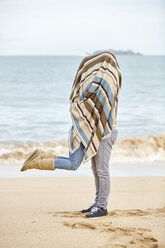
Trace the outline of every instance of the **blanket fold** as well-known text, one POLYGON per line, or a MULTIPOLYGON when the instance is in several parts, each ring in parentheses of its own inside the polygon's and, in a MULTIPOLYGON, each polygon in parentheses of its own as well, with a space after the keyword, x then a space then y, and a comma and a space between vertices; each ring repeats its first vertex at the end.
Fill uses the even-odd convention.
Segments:
POLYGON ((70 153, 72 153, 78 149, 81 141, 85 147, 84 152, 83 162, 86 162, 93 157, 97 153, 101 140, 109 137, 111 133, 112 128, 117 125, 117 109, 121 85, 121 74, 119 66, 116 58, 114 54, 105 51, 95 55, 89 56, 84 58, 80 64, 76 74, 69 99, 70 103, 70 111, 72 122, 72 126, 69 131, 68 144, 70 153))

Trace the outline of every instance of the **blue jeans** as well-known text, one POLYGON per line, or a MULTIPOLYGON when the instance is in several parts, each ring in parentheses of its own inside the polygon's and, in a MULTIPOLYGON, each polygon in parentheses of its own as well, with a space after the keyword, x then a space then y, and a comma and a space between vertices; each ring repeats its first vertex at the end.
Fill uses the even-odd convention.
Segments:
POLYGON ((58 156, 58 159, 54 160, 54 168, 69 170, 77 170, 79 166, 80 166, 83 159, 84 153, 84 151, 83 151, 85 147, 82 143, 80 143, 80 147, 73 153, 71 154, 69 151, 69 159, 68 157, 58 156))

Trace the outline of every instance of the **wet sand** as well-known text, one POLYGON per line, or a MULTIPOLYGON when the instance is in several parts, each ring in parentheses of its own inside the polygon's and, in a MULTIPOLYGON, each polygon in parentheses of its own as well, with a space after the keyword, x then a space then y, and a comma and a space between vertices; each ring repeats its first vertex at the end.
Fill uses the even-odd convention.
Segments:
POLYGON ((88 247, 101 248, 120 248, 124 247, 129 248, 148 248, 165 247, 165 177, 131 177, 117 178, 113 177, 111 180, 111 190, 108 207, 109 212, 108 216, 91 219, 84 218, 85 214, 81 214, 80 210, 87 207, 92 203, 95 196, 94 179, 91 177, 60 177, 38 178, 0 178, 0 247, 7 248, 11 247, 14 248, 52 247, 63 248, 67 247, 78 248, 88 247))

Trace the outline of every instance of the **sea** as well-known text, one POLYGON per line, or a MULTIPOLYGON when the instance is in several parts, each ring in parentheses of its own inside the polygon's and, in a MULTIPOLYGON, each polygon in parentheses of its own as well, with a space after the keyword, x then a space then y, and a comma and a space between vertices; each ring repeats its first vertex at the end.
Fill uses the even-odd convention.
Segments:
MULTIPOLYGON (((72 124, 69 109, 70 105, 69 98, 74 79, 79 65, 84 56, 79 56, 60 55, 56 56, 0 56, 0 165, 20 165, 27 155, 27 154, 36 148, 54 152, 58 155, 62 155, 68 156, 68 133, 72 124)), ((113 150, 111 159, 112 163, 142 163, 146 162, 161 163, 165 163, 165 56, 116 55, 122 75, 122 85, 119 98, 117 119, 119 134, 113 150)))

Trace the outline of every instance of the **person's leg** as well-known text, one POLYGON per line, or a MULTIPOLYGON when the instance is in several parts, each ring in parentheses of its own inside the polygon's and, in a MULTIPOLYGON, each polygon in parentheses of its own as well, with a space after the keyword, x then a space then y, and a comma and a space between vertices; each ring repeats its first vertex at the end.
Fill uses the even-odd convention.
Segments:
POLYGON ((96 191, 96 195, 95 199, 93 203, 89 205, 87 209, 84 209, 80 212, 85 213, 89 212, 93 209, 92 208, 97 206, 98 195, 99 189, 99 180, 96 169, 95 156, 91 158, 91 168, 93 172, 94 176, 95 184, 96 191))
POLYGON ((70 170, 76 170, 80 165, 83 159, 84 154, 84 150, 85 148, 83 144, 81 142, 80 145, 78 149, 72 154, 69 153, 69 158, 60 156, 57 156, 53 153, 42 152, 37 149, 32 153, 28 156, 23 165, 21 169, 21 171, 24 171, 28 169, 32 169, 49 170, 55 170, 56 168, 70 170))
POLYGON ((99 179, 99 188, 98 197, 97 206, 103 208, 103 209, 107 209, 108 199, 110 191, 110 179, 109 168, 109 164, 111 153, 112 147, 114 143, 118 136, 118 129, 112 129, 111 134, 109 138, 101 141, 98 152, 97 153, 95 157, 96 167, 97 174, 99 179))
POLYGON ((57 169, 73 170, 77 170, 81 163, 83 159, 84 153, 84 148, 85 148, 83 144, 81 143, 80 142, 80 147, 73 153, 71 154, 69 151, 69 159, 68 157, 58 156, 59 157, 55 160, 54 161, 54 168, 57 169))
POLYGON ((91 158, 91 168, 93 172, 95 182, 96 194, 95 192, 96 197, 95 198, 95 203, 96 205, 98 200, 99 186, 99 176, 98 178, 96 167, 95 156, 91 158))

